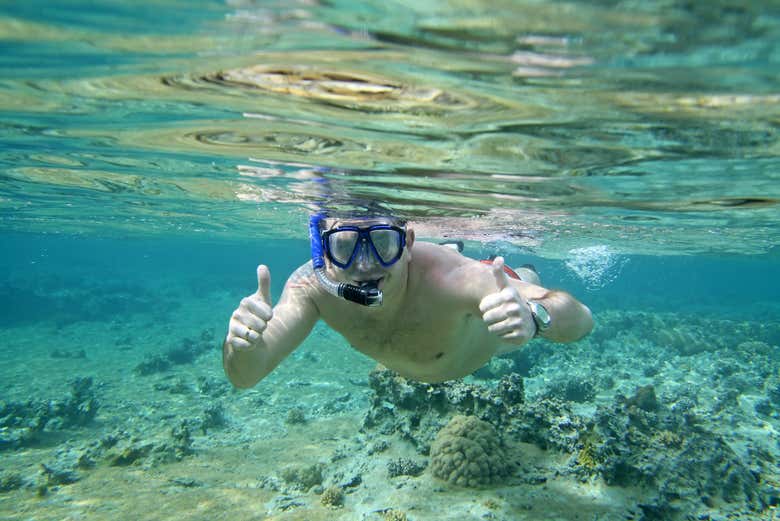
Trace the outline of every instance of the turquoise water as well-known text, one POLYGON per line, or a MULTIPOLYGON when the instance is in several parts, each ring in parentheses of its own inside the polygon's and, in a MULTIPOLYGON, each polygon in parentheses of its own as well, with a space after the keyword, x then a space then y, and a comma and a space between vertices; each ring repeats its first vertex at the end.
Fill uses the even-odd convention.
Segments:
POLYGON ((389 508, 412 519, 771 519, 780 494, 778 436, 780 316, 780 163, 778 159, 780 11, 776 2, 658 2, 428 1, 406 2, 114 1, 0 2, 0 381, 0 519, 390 519, 389 508), (410 220, 422 240, 463 239, 472 258, 503 254, 511 265, 535 263, 546 286, 565 289, 590 306, 597 324, 592 336, 565 348, 536 340, 519 353, 500 359, 463 383, 498 390, 500 378, 513 371, 524 378, 525 404, 508 418, 484 411, 525 471, 477 490, 458 488, 425 473, 387 477, 394 461, 428 462, 430 439, 460 406, 432 413, 422 401, 407 413, 367 376, 375 365, 322 324, 270 377, 248 392, 232 390, 222 372, 219 349, 232 309, 256 288, 255 265, 269 264, 276 299, 288 274, 308 258, 307 218, 321 210, 394 213, 410 220), (423 419, 414 432, 363 420, 379 416, 380 405, 423 419), (320 484, 305 488, 282 469, 324 464, 320 484), (653 385, 660 408, 630 409, 639 387, 653 385), (321 493, 333 485, 347 491, 342 507, 323 507, 321 493), (307 423, 289 422, 291 411, 303 412, 307 423), (682 469, 686 480, 660 461, 682 469))

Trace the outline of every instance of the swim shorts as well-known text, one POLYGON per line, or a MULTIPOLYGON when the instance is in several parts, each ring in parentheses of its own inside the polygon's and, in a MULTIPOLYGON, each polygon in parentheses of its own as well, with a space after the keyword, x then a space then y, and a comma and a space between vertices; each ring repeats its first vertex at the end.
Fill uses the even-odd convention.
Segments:
MULTIPOLYGON (((504 263, 503 269, 506 274, 511 278, 519 280, 522 280, 520 276, 511 268, 504 263)), ((492 265, 494 261, 493 259, 484 259, 480 261, 485 264, 492 265)))

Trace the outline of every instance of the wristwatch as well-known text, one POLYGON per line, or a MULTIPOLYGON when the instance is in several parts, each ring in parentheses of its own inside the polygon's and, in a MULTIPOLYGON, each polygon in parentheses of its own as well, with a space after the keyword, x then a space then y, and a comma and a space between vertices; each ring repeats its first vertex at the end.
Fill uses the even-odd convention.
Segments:
POLYGON ((533 300, 528 300, 528 304, 534 321, 536 326, 536 332, 534 336, 538 336, 540 332, 548 330, 551 326, 552 318, 545 306, 538 302, 533 300))

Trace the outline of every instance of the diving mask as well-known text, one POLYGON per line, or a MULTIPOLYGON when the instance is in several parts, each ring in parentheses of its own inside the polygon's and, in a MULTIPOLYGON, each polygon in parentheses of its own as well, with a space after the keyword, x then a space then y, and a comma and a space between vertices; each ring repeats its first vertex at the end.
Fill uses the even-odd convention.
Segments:
POLYGON ((348 269, 359 255, 361 249, 366 248, 378 263, 384 267, 392 266, 401 258, 406 242, 406 232, 404 228, 388 224, 378 224, 366 227, 350 226, 338 226, 322 233, 322 244, 326 256, 334 265, 342 269, 348 269))

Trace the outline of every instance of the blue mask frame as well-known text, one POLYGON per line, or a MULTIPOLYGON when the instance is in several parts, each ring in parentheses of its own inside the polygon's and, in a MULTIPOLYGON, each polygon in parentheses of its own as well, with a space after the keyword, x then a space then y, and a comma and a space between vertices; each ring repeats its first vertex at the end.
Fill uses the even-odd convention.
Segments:
POLYGON ((389 267, 396 263, 402 256, 406 243, 406 231, 403 227, 385 224, 379 224, 366 227, 348 226, 342 226, 323 232, 321 236, 323 250, 331 263, 342 269, 346 269, 351 266, 359 251, 364 243, 369 245, 369 249, 372 253, 375 259, 384 267, 389 267), (357 232, 358 236, 349 258, 345 263, 337 260, 333 255, 330 248, 330 236, 341 231, 346 231, 357 232), (370 232, 378 230, 391 230, 397 232, 398 240, 398 249, 396 254, 390 259, 386 260, 382 258, 373 242, 370 232))

